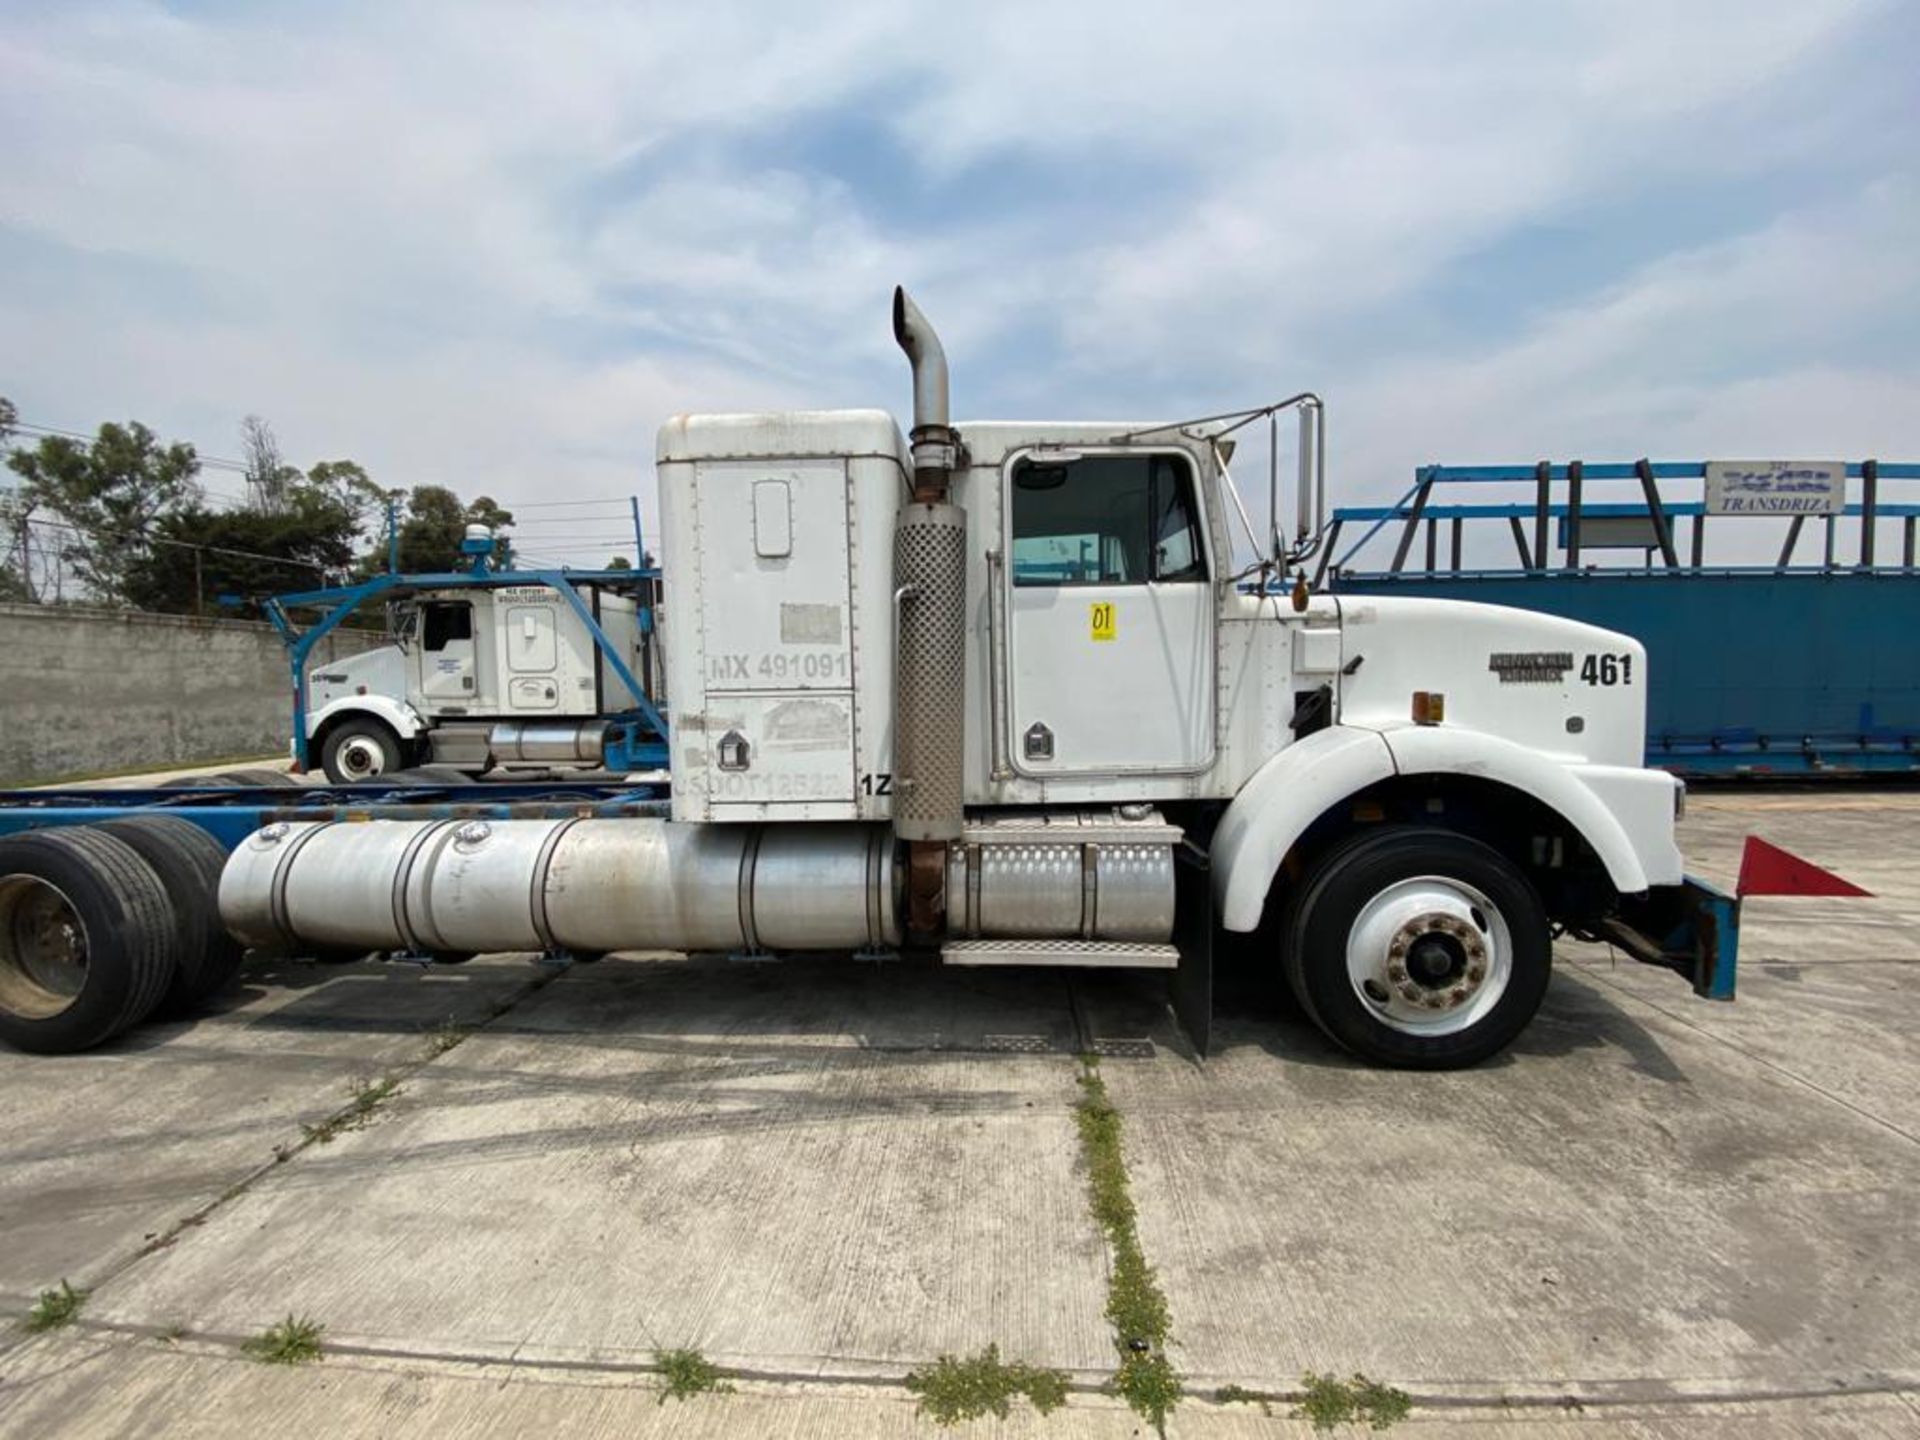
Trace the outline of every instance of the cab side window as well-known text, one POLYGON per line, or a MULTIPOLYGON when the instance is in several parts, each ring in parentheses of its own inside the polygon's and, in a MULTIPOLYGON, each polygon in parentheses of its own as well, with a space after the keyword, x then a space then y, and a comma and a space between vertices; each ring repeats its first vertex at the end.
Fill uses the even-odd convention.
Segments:
POLYGON ((1068 460, 1029 458, 1016 462, 1011 479, 1012 581, 1017 586, 1105 585, 1204 581, 1208 576, 1194 499, 1192 469, 1183 455, 1090 455, 1068 460))
POLYGON ((472 640, 472 608, 466 602, 452 603, 430 603, 421 607, 422 616, 421 621, 422 648, 427 652, 443 651, 450 641, 472 640))

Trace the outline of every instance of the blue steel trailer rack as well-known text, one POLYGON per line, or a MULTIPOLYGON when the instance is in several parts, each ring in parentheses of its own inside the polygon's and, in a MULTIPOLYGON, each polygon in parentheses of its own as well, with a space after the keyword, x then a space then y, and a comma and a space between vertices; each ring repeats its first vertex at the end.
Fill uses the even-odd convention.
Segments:
MULTIPOLYGON (((597 621, 578 587, 630 588, 659 581, 660 571, 654 568, 603 570, 537 569, 490 569, 481 555, 470 572, 382 574, 352 585, 286 594, 266 600, 264 609, 287 646, 293 685, 293 755, 301 770, 313 768, 306 731, 308 708, 307 663, 316 645, 367 601, 381 597, 391 599, 426 590, 546 585, 560 594, 582 622, 597 649, 633 703, 631 707, 608 715, 607 768, 622 772, 660 768, 668 764, 667 722, 597 621), (321 619, 302 631, 288 615, 288 608, 323 608, 321 619)), ((652 633, 653 609, 641 604, 636 619, 642 634, 652 633)))
POLYGON ((1560 615, 1631 635, 1646 644, 1649 660, 1647 763, 1695 778, 1920 774, 1920 571, 1915 568, 1920 504, 1884 500, 1883 484, 1920 480, 1920 464, 1868 461, 1846 466, 1851 498, 1838 515, 1822 516, 1823 544, 1818 561, 1798 562, 1807 515, 1793 516, 1773 563, 1708 565, 1704 549, 1709 524, 1749 524, 1757 517, 1709 515, 1704 499, 1675 500, 1664 489, 1704 481, 1704 462, 1640 462, 1421 467, 1408 491, 1391 506, 1351 506, 1335 510, 1316 581, 1337 593, 1424 596, 1514 606, 1560 615), (1533 493, 1524 502, 1435 502, 1436 493, 1463 486, 1526 487, 1533 493), (1469 531, 1489 523, 1508 532, 1515 563, 1487 562, 1484 539, 1469 564, 1469 531), (1593 503, 1584 497, 1591 482, 1629 482, 1638 493, 1632 501, 1593 503), (1643 549, 1643 566, 1594 565, 1593 551, 1643 549), (1881 530, 1898 527, 1898 561, 1880 549, 1881 530), (1688 521, 1684 559, 1676 521, 1688 521))
POLYGON ((143 815, 169 815, 197 824, 229 851, 262 826, 277 820, 496 819, 635 816, 665 818, 670 810, 666 783, 549 780, 535 783, 491 782, 441 786, 364 783, 351 786, 287 787, 197 787, 190 783, 162 788, 88 788, 0 791, 0 836, 143 815))

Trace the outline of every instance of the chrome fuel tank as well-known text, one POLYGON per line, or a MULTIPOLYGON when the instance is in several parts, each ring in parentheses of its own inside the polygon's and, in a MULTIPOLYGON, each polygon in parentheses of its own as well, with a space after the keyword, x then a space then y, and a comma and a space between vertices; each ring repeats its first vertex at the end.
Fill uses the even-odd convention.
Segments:
POLYGON ((898 943, 894 846, 888 830, 878 825, 713 826, 626 817, 602 819, 276 822, 253 834, 232 853, 219 887, 222 918, 234 935, 255 948, 276 952, 353 949, 422 952, 820 949, 880 948, 898 943))

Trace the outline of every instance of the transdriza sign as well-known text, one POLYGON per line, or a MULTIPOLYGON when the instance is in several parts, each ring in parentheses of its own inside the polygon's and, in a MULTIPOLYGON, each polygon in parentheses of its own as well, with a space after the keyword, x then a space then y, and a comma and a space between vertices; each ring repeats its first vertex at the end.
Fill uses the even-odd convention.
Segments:
POLYGON ((1844 462, 1781 461, 1752 462, 1709 461, 1705 465, 1705 510, 1707 514, 1830 515, 1843 512, 1846 492, 1846 467, 1844 462))

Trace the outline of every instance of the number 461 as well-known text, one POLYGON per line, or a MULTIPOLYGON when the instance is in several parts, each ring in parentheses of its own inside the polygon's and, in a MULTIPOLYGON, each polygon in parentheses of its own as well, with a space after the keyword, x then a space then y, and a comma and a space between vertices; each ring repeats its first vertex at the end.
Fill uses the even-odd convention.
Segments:
POLYGON ((1602 655, 1590 654, 1585 657, 1580 672, 1580 680, 1591 686, 1612 686, 1618 684, 1632 684, 1632 653, 1619 654, 1606 654, 1602 655))

